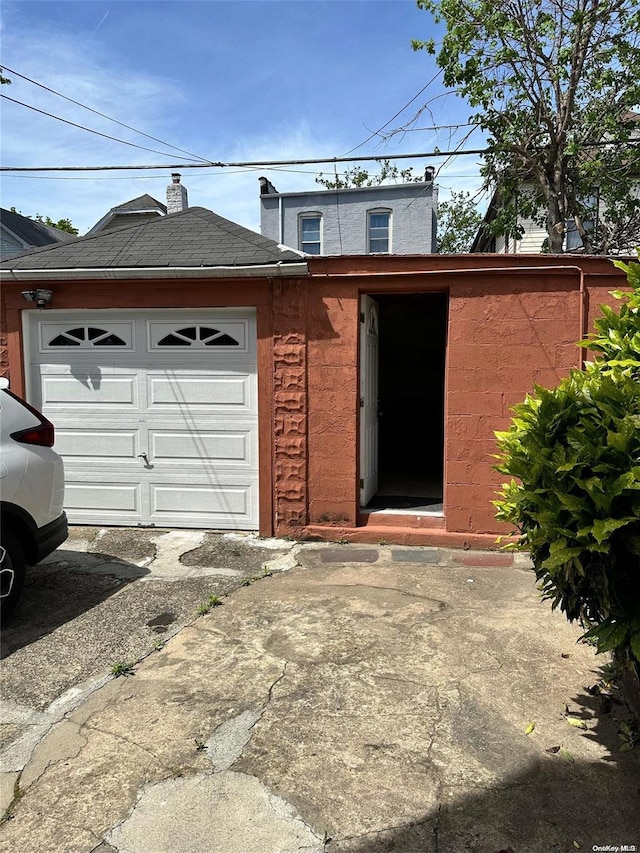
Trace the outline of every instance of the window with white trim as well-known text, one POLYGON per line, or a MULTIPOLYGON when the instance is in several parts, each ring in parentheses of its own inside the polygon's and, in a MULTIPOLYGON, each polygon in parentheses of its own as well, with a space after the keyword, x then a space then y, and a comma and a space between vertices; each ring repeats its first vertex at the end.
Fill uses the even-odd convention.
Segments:
MULTIPOLYGON (((593 235, 595 223, 597 219, 598 203, 598 196, 596 192, 585 200, 583 204, 585 211, 582 222, 585 230, 593 235)), ((565 235, 565 251, 570 252, 583 248, 583 244, 582 239, 578 231, 575 218, 567 219, 565 235)))
POLYGON ((301 251, 310 254, 321 255, 321 239, 322 217, 320 213, 300 214, 299 221, 299 244, 301 251))
POLYGON ((239 346, 239 341, 224 332, 211 327, 198 325, 178 329, 166 335, 156 343, 158 347, 191 347, 189 348, 239 346))
POLYGON ((391 211, 387 210, 373 210, 368 212, 367 217, 367 253, 390 253, 391 237, 390 231, 391 227, 391 211))
POLYGON ((127 347, 126 341, 111 331, 106 329, 90 326, 79 326, 64 331, 57 335, 49 341, 48 347, 79 347, 83 348, 106 347, 127 347))

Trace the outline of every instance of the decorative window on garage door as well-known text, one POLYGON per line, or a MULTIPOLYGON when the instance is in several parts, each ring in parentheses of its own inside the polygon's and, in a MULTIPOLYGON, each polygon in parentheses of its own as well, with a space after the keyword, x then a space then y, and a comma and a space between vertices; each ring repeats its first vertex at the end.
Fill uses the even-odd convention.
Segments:
POLYGON ((189 349, 246 350, 247 332, 245 321, 237 321, 221 322, 215 321, 201 324, 195 323, 185 323, 181 325, 173 325, 160 323, 151 325, 151 342, 153 350, 164 349, 189 349))
POLYGON ((67 348, 72 347, 84 349, 92 349, 102 347, 131 348, 131 329, 129 325, 119 324, 117 328, 106 328, 102 326, 86 325, 76 325, 64 327, 59 325, 57 327, 52 324, 48 329, 43 329, 45 348, 67 348))

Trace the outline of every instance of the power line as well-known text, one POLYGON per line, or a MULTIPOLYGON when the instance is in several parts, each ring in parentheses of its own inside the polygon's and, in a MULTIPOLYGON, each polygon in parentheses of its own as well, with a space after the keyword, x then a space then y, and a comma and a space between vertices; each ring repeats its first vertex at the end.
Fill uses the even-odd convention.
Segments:
POLYGON ((119 125, 138 134, 182 153, 184 153, 202 161, 207 162, 207 158, 200 157, 187 150, 180 148, 139 130, 131 126, 67 96, 45 85, 3 65, 2 68, 9 73, 43 89, 65 100, 119 125))
MULTIPOLYGON (((111 165, 101 166, 54 166, 38 167, 0 166, 0 172, 47 172, 62 171, 66 172, 83 171, 102 171, 171 170, 205 168, 272 168, 284 166, 362 162, 380 162, 387 159, 399 160, 404 159, 428 159, 442 157, 447 158, 461 156, 480 155, 490 152, 489 148, 446 151, 435 150, 430 152, 400 153, 391 155, 391 158, 378 155, 278 160, 238 161, 214 161, 194 163, 166 164, 111 165)), ((611 140, 587 142, 584 147, 603 147, 617 145, 640 145, 640 139, 630 139, 626 140, 611 140)))
MULTIPOLYGON (((0 97, 56 120, 88 132, 113 141, 142 150, 158 154, 162 156, 172 156, 167 152, 162 152, 132 143, 92 129, 78 124, 17 100, 10 97, 1 92, 0 97)), ((199 165, 209 165, 207 161, 199 165)))
MULTIPOLYGON (((344 162, 379 162, 384 159, 377 154, 367 156, 315 158, 311 159, 272 160, 229 162, 186 163, 178 164, 83 166, 26 167, 8 166, 0 166, 1 172, 100 171, 111 170, 170 170, 201 168, 252 168, 261 167, 265 168, 283 166, 337 163, 344 162)), ((407 159, 416 159, 479 154, 486 153, 487 149, 474 149, 462 151, 439 151, 392 155, 392 160, 407 159)))
MULTIPOLYGON (((111 175, 102 177, 84 176, 58 176, 11 173, 3 176, 7 179, 11 178, 23 180, 75 181, 119 181, 132 180, 131 176, 125 176, 111 175)), ((271 171, 283 174, 318 175, 317 170, 312 170, 277 168, 273 168, 271 171)), ((456 179, 477 178, 477 174, 452 174, 448 172, 441 177, 445 179, 456 179)), ((255 169, 243 168, 227 171, 220 177, 224 177, 228 175, 245 174, 249 171, 255 171, 255 169)), ((161 176, 155 175, 136 175, 134 180, 158 180, 161 176)), ((191 173, 189 177, 204 177, 207 173, 191 173)), ((337 173, 342 177, 346 176, 346 171, 337 173)))

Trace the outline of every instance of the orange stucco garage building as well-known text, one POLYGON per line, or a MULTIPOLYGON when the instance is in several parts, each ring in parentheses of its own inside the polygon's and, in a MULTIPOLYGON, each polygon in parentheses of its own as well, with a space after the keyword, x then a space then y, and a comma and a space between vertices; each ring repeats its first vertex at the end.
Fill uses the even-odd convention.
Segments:
POLYGON ((508 427, 510 409, 538 384, 554 386, 585 354, 575 343, 591 328, 600 304, 615 302, 608 292, 625 285, 624 276, 606 259, 574 256, 464 255, 305 257, 231 224, 199 207, 160 220, 29 252, 2 262, 2 369, 14 390, 42 408, 54 422, 66 462, 71 523, 150 525, 258 530, 261 534, 339 540, 494 548, 498 534, 509 533, 495 521, 492 501, 502 477, 493 470, 494 431, 508 427), (51 300, 40 310, 24 297, 40 288, 51 290, 51 300), (202 257, 193 247, 208 246, 202 257))

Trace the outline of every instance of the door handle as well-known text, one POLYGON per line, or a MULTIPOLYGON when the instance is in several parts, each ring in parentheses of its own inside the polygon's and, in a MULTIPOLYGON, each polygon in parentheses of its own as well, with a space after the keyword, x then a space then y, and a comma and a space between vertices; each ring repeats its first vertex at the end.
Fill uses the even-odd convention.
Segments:
POLYGON ((149 461, 148 457, 146 453, 142 453, 138 454, 138 458, 143 458, 146 467, 148 468, 153 467, 149 462, 149 461))

